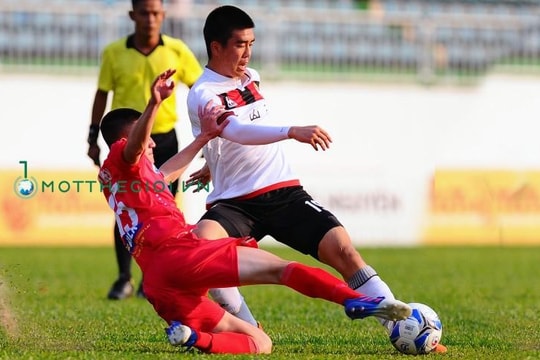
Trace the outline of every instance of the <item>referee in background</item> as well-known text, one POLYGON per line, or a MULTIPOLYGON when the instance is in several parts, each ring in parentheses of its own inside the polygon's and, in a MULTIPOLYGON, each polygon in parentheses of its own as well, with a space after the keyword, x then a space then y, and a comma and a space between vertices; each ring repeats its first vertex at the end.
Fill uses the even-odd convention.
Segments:
MULTIPOLYGON (((97 142, 99 131, 99 124, 106 110, 109 92, 113 93, 111 109, 124 108, 132 108, 142 112, 150 97, 151 84, 158 75, 169 68, 176 69, 173 79, 176 84, 181 83, 191 87, 202 73, 201 65, 193 53, 182 40, 161 34, 161 27, 165 14, 162 0, 131 0, 132 8, 128 13, 135 26, 134 33, 113 42, 106 46, 102 53, 97 89, 93 103, 88 140, 88 155, 96 166, 100 165, 100 149, 97 142)), ((176 94, 165 100, 158 111, 152 133, 152 137, 156 144, 154 151, 155 164, 158 168, 169 158, 178 152, 179 146, 175 126, 177 121, 176 94)), ((124 299, 133 295, 134 287, 131 271, 131 255, 123 245, 117 225, 114 226, 115 253, 119 272, 117 280, 113 283, 108 293, 108 298, 116 300, 124 299)), ((171 192, 176 195, 178 187, 178 180, 171 184, 171 192)), ((136 294, 141 297, 145 297, 141 281, 136 294)))

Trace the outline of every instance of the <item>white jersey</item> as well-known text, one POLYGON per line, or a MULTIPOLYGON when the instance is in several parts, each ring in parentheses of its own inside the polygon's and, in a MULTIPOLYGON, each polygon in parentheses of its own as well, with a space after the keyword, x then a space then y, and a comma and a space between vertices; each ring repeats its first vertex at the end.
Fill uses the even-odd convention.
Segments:
MULTIPOLYGON (((203 149, 203 153, 212 175, 213 191, 208 195, 207 204, 211 204, 217 200, 241 197, 246 197, 286 186, 299 184, 298 178, 293 173, 286 159, 279 142, 263 145, 244 145, 219 137, 210 141, 203 149)), ((189 91, 187 99, 188 111, 194 137, 200 133, 200 123, 198 115, 198 108, 205 106, 208 101, 212 100, 217 104, 223 104, 228 111, 232 111, 242 123, 258 125, 272 125, 266 103, 258 88, 260 77, 254 69, 248 68, 246 72, 247 79, 243 81, 223 76, 205 67, 202 75, 189 91)))

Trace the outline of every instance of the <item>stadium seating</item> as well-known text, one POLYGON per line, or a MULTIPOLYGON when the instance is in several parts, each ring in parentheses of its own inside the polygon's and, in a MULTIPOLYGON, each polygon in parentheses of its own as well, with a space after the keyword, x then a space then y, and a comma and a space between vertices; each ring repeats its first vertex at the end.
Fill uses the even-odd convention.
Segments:
MULTIPOLYGON (((367 10, 359 10, 354 0, 239 0, 232 3, 247 8, 256 17, 258 38, 261 44, 274 44, 274 46, 261 46, 253 61, 259 62, 263 71, 266 66, 276 69, 283 67, 316 67, 320 70, 367 67, 408 71, 421 68, 437 72, 469 70, 473 72, 484 71, 494 64, 522 58, 534 59, 540 56, 540 1, 452 0, 374 0, 367 10)), ((34 6, 39 0, 3 0, 0 4, 0 55, 5 62, 18 64, 53 61, 67 58, 74 62, 95 67, 98 63, 100 51, 107 42, 131 32, 133 25, 126 15, 126 0, 50 0, 47 7, 34 6), (71 11, 67 11, 65 6, 69 2, 71 11)), ((163 25, 163 31, 185 40, 202 62, 206 59, 206 50, 201 38, 202 25, 208 8, 228 1, 193 0, 190 14, 169 13, 163 25)))

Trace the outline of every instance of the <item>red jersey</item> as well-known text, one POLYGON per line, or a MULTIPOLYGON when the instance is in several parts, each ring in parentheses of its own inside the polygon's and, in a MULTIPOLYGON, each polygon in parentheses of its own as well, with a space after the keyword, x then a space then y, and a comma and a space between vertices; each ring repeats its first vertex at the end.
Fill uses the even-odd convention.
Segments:
POLYGON ((178 208, 174 198, 162 174, 144 154, 137 164, 128 164, 124 159, 122 153, 127 143, 127 139, 121 139, 112 145, 109 153, 100 170, 98 178, 104 195, 115 214, 116 219, 123 242, 135 259, 140 255, 143 249, 154 250, 173 238, 178 238, 179 234, 189 232, 193 226, 186 225, 184 215, 178 208))

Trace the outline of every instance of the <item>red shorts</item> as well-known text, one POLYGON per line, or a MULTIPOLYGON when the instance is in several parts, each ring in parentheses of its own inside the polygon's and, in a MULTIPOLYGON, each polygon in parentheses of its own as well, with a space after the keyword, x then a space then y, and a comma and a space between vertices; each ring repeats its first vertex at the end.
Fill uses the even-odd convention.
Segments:
POLYGON ((225 310, 207 296, 208 289, 213 288, 239 286, 237 246, 257 246, 256 240, 246 241, 246 239, 228 238, 213 240, 199 239, 194 234, 188 233, 179 238, 171 239, 164 244, 156 251, 145 255, 147 261, 142 269, 143 273, 145 295, 156 311, 166 322, 179 321, 186 325, 198 330, 207 332, 212 331, 223 316, 225 310))

